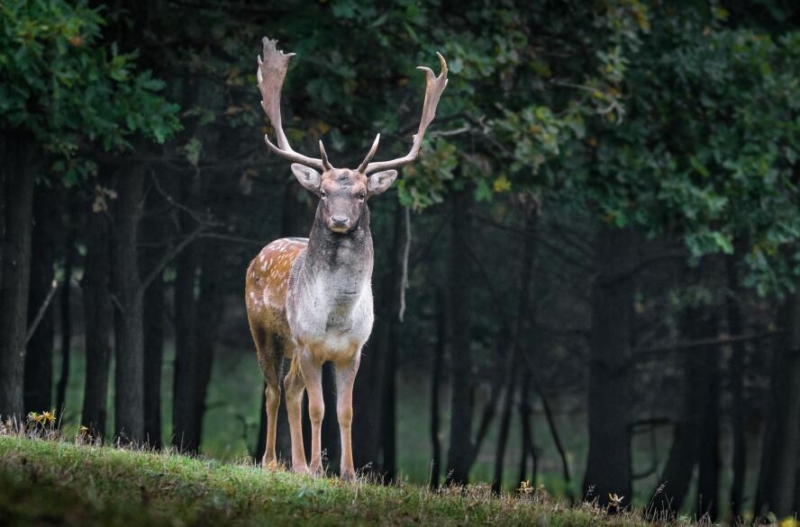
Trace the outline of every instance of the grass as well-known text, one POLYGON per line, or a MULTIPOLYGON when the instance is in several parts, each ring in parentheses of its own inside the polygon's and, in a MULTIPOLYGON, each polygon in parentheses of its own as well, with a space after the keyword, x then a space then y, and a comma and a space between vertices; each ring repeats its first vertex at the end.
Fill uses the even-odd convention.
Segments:
POLYGON ((7 432, 0 436, 0 525, 266 525, 408 525, 607 525, 624 526, 645 525, 637 513, 627 513, 609 516, 602 510, 586 505, 568 509, 542 491, 492 498, 487 486, 472 486, 465 489, 446 489, 436 493, 414 485, 381 486, 362 480, 350 483, 333 478, 315 478, 293 474, 284 470, 264 471, 249 463, 225 463, 173 454, 75 444, 60 440, 45 440, 7 432))

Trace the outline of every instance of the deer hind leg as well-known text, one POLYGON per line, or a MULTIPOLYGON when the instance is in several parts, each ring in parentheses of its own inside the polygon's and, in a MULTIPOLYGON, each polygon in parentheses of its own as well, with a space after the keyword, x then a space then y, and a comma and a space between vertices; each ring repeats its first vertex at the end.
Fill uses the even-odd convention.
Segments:
POLYGON ((284 386, 287 409, 287 414, 290 427, 292 459, 292 467, 294 472, 301 473, 307 473, 308 469, 304 447, 302 427, 302 399, 305 388, 303 377, 298 364, 298 356, 296 352, 292 359, 289 371, 284 379, 284 386))
POLYGON ((263 330, 255 329, 252 333, 256 344, 259 363, 265 380, 265 408, 267 416, 266 442, 264 455, 262 459, 262 468, 271 469, 277 467, 276 448, 276 440, 278 413, 281 398, 280 377, 282 364, 278 339, 263 330))
POLYGON ((321 427, 325 410, 322 387, 322 374, 321 365, 314 360, 309 353, 300 353, 296 358, 305 383, 308 394, 309 410, 309 417, 311 425, 312 438, 311 445, 311 461, 309 469, 312 474, 317 475, 323 474, 321 451, 321 427))
POLYGON ((355 474, 352 450, 351 431, 353 413, 352 400, 353 386, 360 362, 360 353, 357 353, 352 362, 336 365, 337 408, 337 414, 340 430, 341 457, 340 466, 340 479, 351 480, 355 479, 355 474))

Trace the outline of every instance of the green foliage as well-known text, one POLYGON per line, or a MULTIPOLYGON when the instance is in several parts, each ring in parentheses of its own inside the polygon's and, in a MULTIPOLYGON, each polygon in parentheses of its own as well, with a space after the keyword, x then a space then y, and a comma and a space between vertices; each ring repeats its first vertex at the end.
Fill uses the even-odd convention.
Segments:
MULTIPOLYGON (((0 70, 4 80, 0 87, 0 126, 5 129, 29 131, 47 151, 69 158, 92 144, 100 144, 105 150, 130 149, 130 136, 137 133, 162 143, 181 127, 177 117, 178 106, 166 101, 160 93, 165 85, 148 71, 140 72, 135 69, 136 53, 119 53, 116 46, 105 47, 101 40, 101 30, 104 22, 98 10, 89 8, 85 1, 74 3, 61 0, 43 0, 37 1, 11 0, 0 4, 0 70)), ((62 161, 56 168, 66 172, 68 180, 75 180, 77 164, 62 161)), ((83 164, 81 170, 91 172, 92 166, 83 164)))

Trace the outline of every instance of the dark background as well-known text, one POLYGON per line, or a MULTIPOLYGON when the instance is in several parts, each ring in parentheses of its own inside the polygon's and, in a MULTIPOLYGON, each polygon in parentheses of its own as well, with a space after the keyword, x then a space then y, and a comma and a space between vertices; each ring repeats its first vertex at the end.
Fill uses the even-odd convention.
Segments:
MULTIPOLYGON (((435 51, 447 57, 451 77, 417 163, 404 169, 391 192, 373 201, 375 326, 356 382, 354 437, 355 465, 387 482, 402 479, 433 485, 482 481, 508 489, 540 483, 570 500, 631 501, 673 514, 682 509, 714 519, 774 513, 780 518, 800 509, 800 342, 798 160, 800 145, 800 11, 789 1, 719 2, 560 1, 214 2, 186 0, 96 3, 4 1, 0 23, 0 236, 0 416, 9 417, 55 409, 64 433, 83 425, 98 440, 144 443, 229 459, 261 455, 264 425, 261 380, 248 330, 242 297, 245 267, 263 245, 280 236, 307 236, 317 202, 292 178, 287 162, 269 153, 261 137, 274 133, 260 107, 254 73, 263 35, 280 40, 279 48, 295 53, 283 93, 283 123, 294 149, 312 156, 321 137, 335 166, 355 167, 379 131, 384 139, 376 160, 403 156, 417 127, 425 83, 416 65, 438 68, 435 51)), ((323 440, 332 472, 338 464, 336 412, 327 412, 323 440)), ((280 427, 280 451, 289 454, 286 422, 280 427)))

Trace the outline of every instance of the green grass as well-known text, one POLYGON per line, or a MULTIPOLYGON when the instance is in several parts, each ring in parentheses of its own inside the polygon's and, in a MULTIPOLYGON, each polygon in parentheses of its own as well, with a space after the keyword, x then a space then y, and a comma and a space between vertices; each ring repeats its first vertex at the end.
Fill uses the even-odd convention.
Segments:
POLYGON ((5 433, 0 436, 0 525, 285 525, 406 525, 644 525, 636 513, 608 516, 602 511, 587 505, 570 509, 542 494, 535 493, 528 496, 492 498, 486 486, 469 487, 465 491, 450 488, 436 494, 413 485, 380 486, 360 480, 349 484, 333 478, 313 478, 282 471, 264 471, 250 464, 234 464, 170 454, 79 445, 63 441, 38 439, 5 433))

